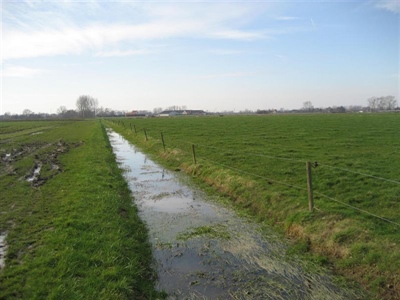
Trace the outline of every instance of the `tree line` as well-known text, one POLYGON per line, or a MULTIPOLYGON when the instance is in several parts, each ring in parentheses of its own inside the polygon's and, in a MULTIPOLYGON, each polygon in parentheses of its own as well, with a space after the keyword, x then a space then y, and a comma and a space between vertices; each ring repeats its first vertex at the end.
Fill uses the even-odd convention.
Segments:
POLYGON ((368 104, 371 111, 380 111, 391 110, 395 110, 397 106, 397 101, 394 96, 385 96, 383 97, 372 97, 368 99, 368 104))
MULTIPOLYGON (((99 101, 95 98, 89 95, 80 95, 76 101, 76 109, 68 109, 64 106, 59 107, 56 114, 36 113, 28 109, 24 109, 22 114, 12 114, 7 112, 3 115, 0 115, 0 119, 37 119, 60 118, 64 118, 68 119, 75 118, 85 118, 108 117, 123 116, 126 114, 121 111, 116 111, 112 109, 99 106, 99 101)), ((233 114, 254 114, 285 113, 299 113, 303 112, 326 113, 339 113, 365 111, 366 112, 391 111, 400 111, 396 98, 393 96, 383 96, 379 97, 372 97, 366 100, 368 105, 364 107, 359 106, 318 108, 314 107, 311 101, 304 101, 302 108, 293 110, 286 110, 282 108, 280 110, 272 109, 259 109, 256 111, 247 110, 239 112, 230 112, 233 114)), ((153 112, 148 112, 149 115, 156 115, 163 110, 161 107, 153 108, 153 112)), ((186 106, 171 106, 166 109, 169 110, 186 109, 186 106)))

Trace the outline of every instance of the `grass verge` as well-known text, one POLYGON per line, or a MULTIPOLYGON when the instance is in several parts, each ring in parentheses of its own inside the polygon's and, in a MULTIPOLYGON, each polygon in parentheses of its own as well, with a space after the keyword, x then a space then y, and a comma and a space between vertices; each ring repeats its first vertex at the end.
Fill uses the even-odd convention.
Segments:
POLYGON ((104 129, 99 121, 59 122, 37 135, 26 135, 22 139, 18 133, 29 129, 23 128, 14 134, 8 125, 6 141, 0 145, 3 158, 13 158, 2 165, 3 170, 0 174, 0 201, 1 205, 0 222, 0 233, 7 233, 6 267, 0 270, 0 299, 156 299, 164 297, 154 289, 154 275, 151 269, 151 247, 147 240, 147 229, 137 214, 137 210, 132 204, 132 196, 117 164, 104 129), (35 186, 25 180, 26 176, 39 160, 44 166, 54 154, 60 171, 49 176, 39 185, 35 186))

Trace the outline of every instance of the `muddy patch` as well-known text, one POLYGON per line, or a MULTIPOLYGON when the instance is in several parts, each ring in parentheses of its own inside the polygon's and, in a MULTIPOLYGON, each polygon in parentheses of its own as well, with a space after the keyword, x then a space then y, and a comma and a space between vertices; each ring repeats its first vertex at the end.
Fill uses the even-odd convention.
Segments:
POLYGON ((117 134, 108 129, 110 141, 121 167, 125 170, 125 176, 133 195, 141 217, 146 222, 149 232, 158 278, 157 288, 166 291, 170 299, 356 299, 363 298, 358 291, 346 290, 335 285, 332 277, 322 271, 309 272, 301 261, 290 258, 286 255, 287 244, 270 228, 263 228, 247 219, 241 218, 230 210, 212 201, 200 190, 193 187, 187 178, 178 173, 166 171, 117 134))
POLYGON ((6 241, 7 233, 0 233, 0 270, 4 268, 5 266, 5 257, 7 249, 6 241))
MULTIPOLYGON (((32 187, 38 187, 46 183, 47 181, 63 171, 62 165, 58 159, 59 154, 67 153, 72 146, 64 141, 60 140, 54 144, 53 150, 47 153, 40 155, 35 155, 35 164, 31 170, 30 174, 25 177, 26 180, 31 183, 32 187), (42 174, 45 173, 45 175, 42 174)), ((74 147, 79 147, 83 142, 71 144, 74 147)))
POLYGON ((34 132, 29 135, 36 135, 41 134, 44 132, 42 131, 37 131, 39 132, 34 132))
POLYGON ((40 162, 36 164, 35 165, 33 169, 32 174, 27 176, 26 179, 28 182, 32 182, 37 181, 38 177, 39 177, 42 166, 42 165, 40 162))
POLYGON ((63 169, 58 157, 61 154, 67 153, 71 147, 77 147, 83 144, 85 142, 69 143, 62 140, 60 140, 55 143, 43 143, 39 142, 22 145, 18 147, 7 150, 1 150, 3 151, 0 155, 0 175, 16 175, 20 174, 20 179, 23 179, 31 183, 32 187, 38 187, 44 184, 48 180, 63 171, 63 169), (34 163, 30 170, 27 174, 21 174, 24 171, 18 171, 15 165, 16 162, 29 156, 34 157, 34 163))

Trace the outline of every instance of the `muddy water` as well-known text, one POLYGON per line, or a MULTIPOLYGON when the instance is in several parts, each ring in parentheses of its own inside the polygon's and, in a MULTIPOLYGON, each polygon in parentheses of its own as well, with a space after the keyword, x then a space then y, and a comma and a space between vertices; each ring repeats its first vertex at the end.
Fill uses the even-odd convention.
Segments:
POLYGON ((167 292, 171 299, 354 299, 361 298, 353 291, 340 289, 332 282, 332 278, 322 272, 314 273, 307 272, 301 262, 285 256, 286 246, 272 230, 261 230, 259 226, 238 216, 233 212, 212 201, 201 190, 194 188, 182 174, 168 171, 155 163, 115 132, 108 130, 108 136, 121 167, 126 170, 125 175, 133 194, 135 203, 139 207, 141 218, 147 223, 158 277, 158 288, 167 292))
POLYGON ((6 240, 7 233, 0 233, 0 270, 5 267, 5 256, 7 248, 5 240, 6 240))

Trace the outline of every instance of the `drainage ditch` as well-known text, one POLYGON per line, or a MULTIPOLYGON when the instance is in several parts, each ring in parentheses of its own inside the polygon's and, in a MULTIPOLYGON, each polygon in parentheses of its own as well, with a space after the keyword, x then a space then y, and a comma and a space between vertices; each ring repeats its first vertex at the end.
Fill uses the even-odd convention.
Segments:
POLYGON ((157 288, 168 293, 170 299, 360 299, 364 297, 357 291, 343 288, 336 285, 333 277, 322 271, 308 271, 304 263, 286 255, 287 246, 280 236, 271 229, 263 228, 247 219, 239 216, 211 199, 203 192, 191 184, 188 178, 179 173, 166 170, 151 160, 137 148, 129 143, 120 135, 108 129, 108 135, 115 154, 134 197, 134 202, 139 208, 140 216, 147 225, 152 246, 155 265, 158 277, 157 288))

